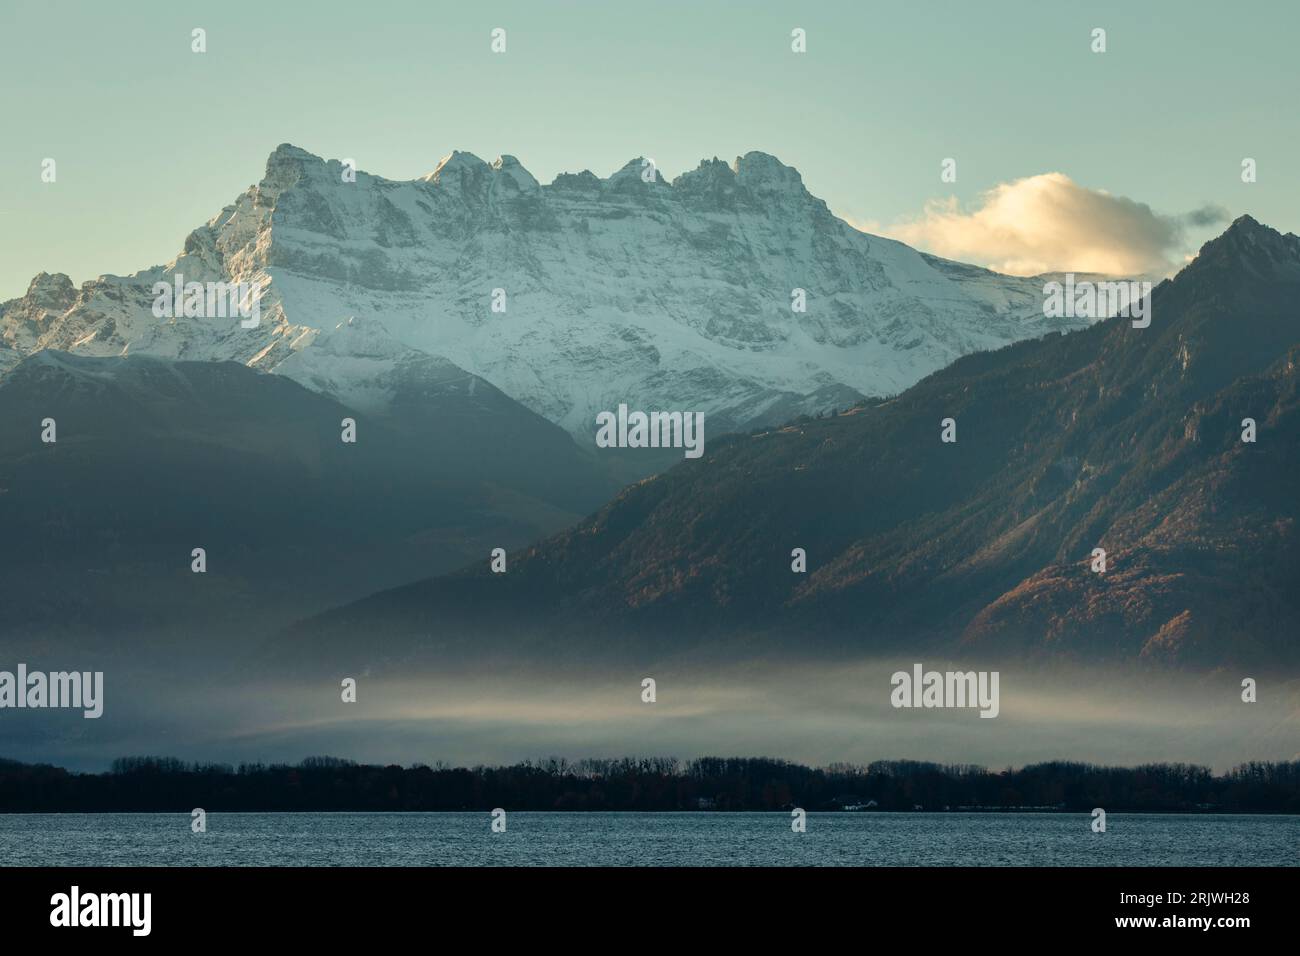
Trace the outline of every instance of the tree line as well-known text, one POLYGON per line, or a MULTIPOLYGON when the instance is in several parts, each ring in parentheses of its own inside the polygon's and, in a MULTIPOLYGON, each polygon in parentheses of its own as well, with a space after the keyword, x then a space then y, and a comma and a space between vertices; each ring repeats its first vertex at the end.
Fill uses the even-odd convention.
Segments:
POLYGON ((177 812, 202 807, 210 811, 478 811, 501 807, 518 810, 625 811, 776 811, 798 806, 810 811, 852 808, 881 811, 1039 810, 1161 812, 1255 812, 1300 813, 1300 762, 1249 762, 1218 776, 1206 767, 1177 763, 1124 768, 1058 761, 996 771, 977 766, 882 760, 865 765, 837 764, 814 768, 778 759, 706 757, 687 761, 664 757, 572 761, 558 758, 500 766, 451 767, 445 763, 377 766, 328 757, 313 757, 296 764, 197 764, 166 757, 119 758, 106 773, 81 773, 51 766, 0 760, 0 812, 177 812))

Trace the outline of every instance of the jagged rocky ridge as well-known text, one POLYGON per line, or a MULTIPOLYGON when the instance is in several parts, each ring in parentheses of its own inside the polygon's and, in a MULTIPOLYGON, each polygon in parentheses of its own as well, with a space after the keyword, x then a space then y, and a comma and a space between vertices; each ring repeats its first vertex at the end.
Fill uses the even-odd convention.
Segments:
POLYGON ((939 259, 849 227, 806 190, 798 172, 764 153, 750 152, 731 165, 714 159, 670 182, 645 178, 638 158, 604 180, 584 170, 542 186, 510 155, 491 163, 455 151, 424 179, 398 183, 362 172, 346 183, 341 164, 284 144, 271 153, 263 179, 189 236, 175 261, 127 277, 105 276, 76 287, 65 276, 41 274, 24 297, 0 305, 0 373, 41 347, 94 356, 141 354, 185 360, 231 360, 287 375, 337 397, 362 395, 381 406, 394 391, 400 366, 415 351, 483 378, 589 444, 596 412, 627 402, 635 407, 706 412, 710 435, 849 405, 863 396, 893 394, 964 354, 1086 323, 1042 316, 1042 279, 1014 278, 939 259), (155 319, 151 285, 180 273, 188 281, 247 281, 261 290, 262 324, 251 331, 232 319, 155 319), (393 339, 388 361, 369 351, 360 362, 339 343, 323 349, 316 337, 355 317, 393 339), (794 288, 807 292, 807 313, 791 312, 794 288), (491 312, 492 290, 505 290, 506 312, 491 312))

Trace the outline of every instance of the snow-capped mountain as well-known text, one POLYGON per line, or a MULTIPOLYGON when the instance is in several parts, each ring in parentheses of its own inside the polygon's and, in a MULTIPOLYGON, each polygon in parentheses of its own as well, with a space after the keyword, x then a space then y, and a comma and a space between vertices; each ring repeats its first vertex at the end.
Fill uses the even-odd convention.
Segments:
POLYGON ((862 395, 894 394, 963 354, 1088 323, 1042 316, 1042 278, 1015 278, 925 255, 900 243, 860 232, 836 217, 804 188, 799 172, 764 153, 750 152, 730 166, 714 158, 668 183, 639 158, 604 180, 584 170, 543 186, 511 155, 489 164, 466 152, 453 152, 422 180, 392 182, 283 144, 270 155, 264 178, 190 236, 175 261, 127 277, 103 276, 76 289, 66 276, 40 274, 24 297, 0 305, 0 374, 30 352, 48 347, 88 355, 146 354, 181 359, 232 360, 290 376, 309 387, 373 407, 390 400, 408 372, 469 381, 474 374, 589 443, 596 412, 618 406, 705 412, 713 433, 850 404, 862 395), (154 317, 152 284, 181 274, 186 282, 245 282, 260 290, 261 325, 247 330, 235 319, 154 317), (805 290, 806 313, 791 309, 796 290, 805 290))

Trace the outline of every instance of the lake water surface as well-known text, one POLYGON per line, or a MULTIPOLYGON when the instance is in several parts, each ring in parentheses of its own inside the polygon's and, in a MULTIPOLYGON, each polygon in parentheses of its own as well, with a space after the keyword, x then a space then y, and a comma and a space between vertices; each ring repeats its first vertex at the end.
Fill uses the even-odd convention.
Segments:
POLYGON ((1300 816, 1278 816, 1109 814, 1106 833, 1092 833, 1087 814, 1009 813, 809 813, 806 833, 792 833, 789 813, 508 812, 506 833, 491 833, 489 813, 214 813, 208 813, 206 834, 192 834, 189 814, 0 814, 0 865, 328 866, 553 865, 674 866, 721 865, 863 866, 959 865, 964 866, 1199 866, 1300 865, 1300 816))

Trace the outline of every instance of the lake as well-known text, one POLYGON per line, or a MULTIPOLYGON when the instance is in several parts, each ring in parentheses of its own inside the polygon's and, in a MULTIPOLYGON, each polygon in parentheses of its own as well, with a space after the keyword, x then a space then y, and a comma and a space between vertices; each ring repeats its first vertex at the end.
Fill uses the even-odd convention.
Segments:
POLYGON ((208 813, 206 834, 191 833, 189 814, 0 814, 0 865, 348 866, 552 866, 583 865, 650 866, 750 865, 765 866, 1028 866, 1236 866, 1300 864, 1300 816, 1109 814, 1105 834, 1091 833, 1089 815, 1050 813, 809 813, 806 833, 792 833, 789 813, 508 812, 504 833, 491 833, 489 813, 208 813))

